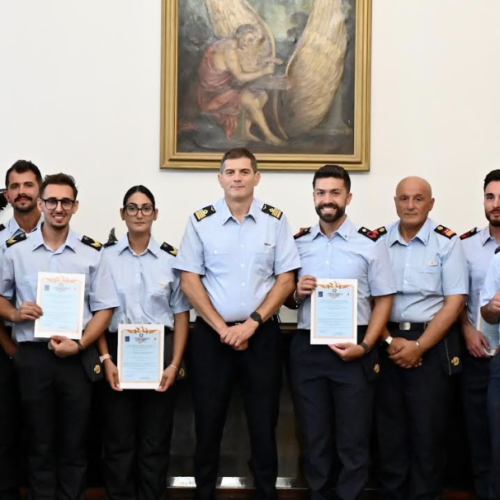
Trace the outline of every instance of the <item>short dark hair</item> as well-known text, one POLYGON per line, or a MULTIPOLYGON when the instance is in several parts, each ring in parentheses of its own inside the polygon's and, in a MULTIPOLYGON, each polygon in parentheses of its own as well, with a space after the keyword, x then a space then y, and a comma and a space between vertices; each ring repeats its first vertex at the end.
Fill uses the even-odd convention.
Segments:
POLYGON ((488 173, 484 180, 483 191, 484 193, 486 190, 486 188, 489 183, 495 181, 500 181, 500 169, 496 169, 488 173))
POLYGON ((20 173, 24 173, 30 171, 34 174, 39 185, 42 183, 42 177, 41 173, 39 169, 35 164, 30 161, 24 160, 18 160, 7 170, 5 178, 5 185, 7 189, 9 186, 9 177, 12 172, 20 173))
POLYGON ((335 178, 343 180, 348 193, 350 192, 351 186, 351 180, 349 175, 347 171, 342 167, 338 165, 325 165, 316 171, 314 175, 312 184, 315 189, 316 180, 323 178, 335 178))
POLYGON ((45 190, 48 185, 66 185, 71 187, 73 191, 74 198, 76 201, 78 190, 76 186, 75 179, 70 175, 62 173, 57 173, 59 174, 48 175, 44 178, 40 188, 40 196, 42 196, 45 190))
POLYGON ((222 158, 221 163, 220 172, 223 173, 224 169, 224 164, 226 160, 244 158, 248 158, 251 162, 251 166, 255 174, 258 169, 257 165, 257 161, 254 155, 250 151, 245 148, 233 148, 225 153, 222 158))
POLYGON ((127 190, 123 200, 123 206, 124 208, 127 204, 128 200, 133 194, 137 193, 141 193, 148 197, 150 200, 153 206, 154 209, 155 207, 155 200, 154 196, 150 190, 146 187, 142 185, 136 185, 127 190))

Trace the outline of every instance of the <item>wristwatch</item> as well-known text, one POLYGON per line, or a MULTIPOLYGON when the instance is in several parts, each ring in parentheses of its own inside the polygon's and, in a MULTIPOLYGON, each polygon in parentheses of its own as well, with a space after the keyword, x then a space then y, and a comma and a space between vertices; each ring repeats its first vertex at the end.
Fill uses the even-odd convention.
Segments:
POLYGON ((371 350, 367 343, 363 341, 359 344, 364 350, 366 355, 371 350))
POLYGON ((260 327, 264 322, 260 314, 256 311, 255 311, 250 314, 250 318, 258 323, 260 327))
POLYGON ((387 348, 388 348, 393 340, 393 337, 389 335, 385 340, 384 338, 383 345, 387 348))
POLYGON ((79 352, 80 351, 84 351, 85 349, 85 347, 81 344, 80 340, 76 340, 76 343, 78 347, 79 352))

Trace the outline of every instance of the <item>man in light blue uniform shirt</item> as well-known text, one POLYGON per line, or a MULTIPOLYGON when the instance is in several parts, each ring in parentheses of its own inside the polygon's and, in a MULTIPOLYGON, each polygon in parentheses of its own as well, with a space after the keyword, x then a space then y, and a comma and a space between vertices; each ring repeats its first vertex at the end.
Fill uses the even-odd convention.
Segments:
POLYGON ((352 197, 350 190, 351 183, 349 175, 343 168, 335 165, 325 165, 314 174, 313 191, 315 207, 320 218, 319 225, 303 230, 295 236, 301 260, 297 289, 293 297, 298 307, 298 330, 292 341, 290 363, 291 383, 301 432, 305 458, 305 474, 311 493, 312 500, 326 500, 332 497, 332 475, 336 447, 341 464, 335 499, 355 500, 361 495, 368 478, 370 441, 373 407, 373 382, 379 372, 377 345, 389 317, 395 287, 387 248, 377 233, 355 226, 347 216, 345 210, 352 197), (357 318, 358 344, 310 345, 311 296, 319 279, 345 279, 356 279, 358 283, 357 318), (332 433, 332 421, 335 428, 335 437, 332 433))
POLYGON ((19 345, 14 361, 19 381, 22 407, 29 446, 29 489, 32 497, 41 499, 64 498, 70 500, 81 499, 85 486, 86 460, 86 437, 91 398, 91 384, 82 366, 81 352, 87 348, 104 332, 110 321, 113 309, 119 303, 108 271, 99 265, 101 245, 90 238, 77 235, 69 227, 71 218, 78 208, 77 191, 73 178, 63 173, 45 177, 41 186, 38 207, 44 216, 44 224, 28 238, 22 234, 8 242, 0 272, 0 316, 14 323, 14 336, 19 345), (84 329, 81 341, 76 342, 62 336, 54 336, 50 339, 34 339, 34 321, 44 313, 36 301, 38 274, 44 272, 85 274, 84 329), (15 296, 15 306, 10 302, 15 296))
POLYGON ((275 430, 278 416, 281 375, 280 330, 275 314, 294 288, 294 270, 300 267, 300 261, 286 217, 281 211, 254 198, 254 189, 260 179, 255 158, 247 149, 239 148, 227 152, 222 158, 219 182, 224 191, 224 199, 197 211, 190 217, 175 265, 182 272, 182 288, 198 315, 190 342, 191 366, 197 438, 195 461, 196 500, 214 500, 220 447, 233 381, 238 380, 241 385, 250 433, 251 453, 251 468, 255 477, 256 497, 262 500, 276 500, 277 456, 275 430))
POLYGON ((433 500, 440 494, 444 468, 442 462, 446 442, 447 400, 451 375, 460 371, 462 364, 458 353, 459 343, 457 320, 468 292, 468 271, 460 240, 453 231, 432 221, 428 216, 434 204, 431 187, 427 181, 418 177, 407 177, 398 184, 395 199, 396 209, 400 220, 382 231, 387 234, 383 238, 389 250, 397 289, 385 339, 385 346, 381 350, 381 374, 376 408, 377 427, 380 455, 380 481, 383 500, 433 500))
MULTIPOLYGON (((7 500, 15 500, 19 498, 19 476, 17 472, 18 455, 18 421, 18 396, 17 383, 12 358, 18 349, 11 337, 11 323, 4 324, 0 319, 0 399, 1 403, 0 408, 0 498, 7 500)), ((6 247, 5 243, 12 238, 24 233, 31 233, 39 228, 42 218, 37 205, 37 200, 42 177, 38 167, 31 162, 20 159, 7 170, 5 180, 6 189, 5 196, 13 209, 13 216, 6 225, 0 224, 0 268, 3 253, 6 247)))
MULTIPOLYGON (((460 315, 462 334, 467 348, 463 357, 464 362, 462 380, 463 406, 468 435, 475 482, 475 492, 479 500, 486 500, 490 498, 489 488, 490 472, 499 468, 491 468, 491 449, 487 407, 487 394, 490 375, 490 364, 491 356, 488 351, 492 348, 487 337, 477 328, 480 305, 480 296, 487 270, 496 250, 500 245, 500 170, 494 170, 486 176, 483 187, 485 215, 490 224, 482 229, 475 228, 462 235, 461 239, 469 271, 469 295, 467 299, 467 306, 460 315)), ((494 450, 494 455, 499 455, 496 460, 500 460, 500 447, 496 447, 499 451, 494 450)))

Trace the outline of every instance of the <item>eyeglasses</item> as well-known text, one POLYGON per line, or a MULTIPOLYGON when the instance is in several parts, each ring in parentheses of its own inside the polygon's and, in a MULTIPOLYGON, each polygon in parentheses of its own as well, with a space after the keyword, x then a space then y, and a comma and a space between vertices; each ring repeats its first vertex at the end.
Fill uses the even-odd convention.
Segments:
POLYGON ((72 200, 68 198, 59 199, 55 198, 50 198, 46 199, 42 199, 47 209, 52 210, 56 209, 59 203, 60 203, 63 210, 70 210, 72 209, 74 205, 76 200, 72 200))
POLYGON ((140 207, 134 204, 129 204, 124 207, 124 209, 127 215, 131 216, 135 216, 140 210, 142 214, 144 216, 151 216, 153 213, 155 209, 152 205, 147 204, 140 207))

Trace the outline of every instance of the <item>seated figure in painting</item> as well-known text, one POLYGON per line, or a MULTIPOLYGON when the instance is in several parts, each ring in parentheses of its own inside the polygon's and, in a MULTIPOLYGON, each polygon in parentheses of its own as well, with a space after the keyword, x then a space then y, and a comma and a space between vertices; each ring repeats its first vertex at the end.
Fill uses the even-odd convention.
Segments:
POLYGON ((268 100, 268 94, 262 89, 250 88, 248 84, 264 76, 274 74, 276 64, 282 64, 281 59, 270 57, 256 58, 257 48, 262 41, 262 36, 258 28, 249 24, 243 24, 237 29, 233 38, 223 38, 209 46, 204 55, 198 71, 198 104, 201 111, 208 113, 222 126, 228 139, 232 139, 238 127, 238 119, 242 111, 244 135, 247 140, 257 141, 261 140, 251 132, 252 124, 256 125, 270 144, 281 145, 282 141, 270 130, 263 112, 263 108, 268 100))

